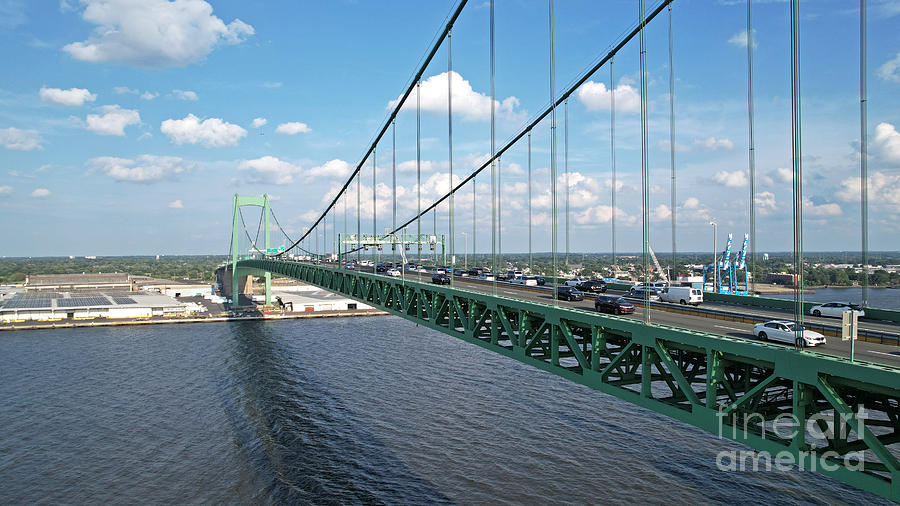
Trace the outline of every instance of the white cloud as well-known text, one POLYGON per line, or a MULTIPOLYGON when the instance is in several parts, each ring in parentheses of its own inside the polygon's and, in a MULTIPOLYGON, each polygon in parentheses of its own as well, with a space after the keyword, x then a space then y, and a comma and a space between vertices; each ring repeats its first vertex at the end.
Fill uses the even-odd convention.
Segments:
MULTIPOLYGON (((875 207, 885 206, 900 207, 900 175, 893 175, 878 171, 873 173, 869 174, 868 189, 868 193, 869 205, 875 207)), ((844 179, 841 183, 841 188, 837 193, 837 197, 846 202, 859 202, 860 196, 860 181, 859 177, 851 177, 844 179)))
POLYGON ((814 203, 808 198, 804 197, 803 200, 803 213, 807 216, 817 217, 834 216, 841 215, 842 211, 839 205, 835 203, 829 203, 818 205, 814 203))
POLYGON ((227 25, 219 18, 212 14, 212 6, 203 0, 143 0, 139 1, 123 0, 81 0, 85 6, 82 16, 85 21, 98 25, 90 39, 65 45, 62 49, 76 59, 95 63, 108 62, 150 67, 182 66, 201 61, 220 43, 237 44, 255 33, 253 27, 237 19, 227 25))
POLYGON ((145 183, 150 183, 168 179, 191 169, 196 165, 179 157, 146 155, 141 155, 135 160, 113 157, 100 157, 91 159, 89 163, 97 170, 118 181, 145 183))
POLYGON ((145 91, 145 92, 140 95, 140 98, 144 100, 152 100, 158 97, 160 93, 156 92, 145 91))
POLYGON ((175 209, 182 209, 185 207, 184 206, 181 200, 174 200, 168 204, 168 208, 175 209))
MULTIPOLYGON (((417 160, 406 160, 408 161, 403 161, 397 164, 397 169, 398 173, 415 173, 417 169, 417 160)), ((431 172, 438 169, 438 164, 428 160, 421 160, 418 166, 422 173, 431 172)))
MULTIPOLYGON (((473 89, 469 81, 464 79, 459 73, 453 71, 451 79, 452 89, 452 106, 454 115, 461 115, 464 121, 483 121, 490 118, 491 104, 490 97, 473 89)), ((447 96, 448 92, 447 71, 430 77, 421 83, 421 110, 434 113, 446 113, 448 106, 447 96)), ((515 109, 519 106, 519 100, 513 95, 501 101, 494 99, 495 114, 508 119, 517 119, 523 114, 515 109)), ((415 87, 403 105, 404 110, 415 110, 417 102, 415 87)), ((394 109, 402 96, 389 102, 388 109, 394 109)))
POLYGON ((757 193, 754 199, 757 212, 762 215, 769 215, 775 212, 777 209, 776 201, 774 193, 766 191, 757 193))
POLYGON ((246 135, 246 130, 237 125, 226 122, 219 118, 210 118, 201 122, 198 117, 190 114, 183 119, 169 119, 162 122, 160 129, 174 144, 201 144, 207 147, 220 147, 237 145, 240 139, 246 135))
POLYGON ((669 207, 663 204, 660 204, 651 210, 650 215, 651 221, 661 221, 667 219, 671 216, 671 211, 669 207))
POLYGON ((307 124, 299 122, 289 122, 278 125, 275 131, 277 133, 285 134, 290 135, 294 135, 300 133, 307 133, 311 131, 307 124))
POLYGON ((775 182, 790 184, 793 182, 793 173, 792 169, 786 168, 776 168, 775 170, 770 172, 770 177, 774 179, 775 182))
MULTIPOLYGON (((590 111, 609 110, 611 105, 610 100, 610 92, 605 83, 601 82, 587 81, 577 90, 577 97, 582 104, 590 111)), ((620 82, 620 83, 615 89, 615 106, 617 112, 640 112, 640 94, 634 87, 620 82)))
POLYGON ((259 128, 267 124, 267 119, 265 118, 257 117, 259 118, 254 118, 252 122, 252 127, 255 128, 259 128))
POLYGON ((0 185, 0 195, 6 195, 11 194, 13 189, 11 186, 7 185, 0 185))
POLYGON ((137 110, 122 109, 117 105, 110 105, 100 108, 104 115, 91 114, 86 117, 86 128, 96 133, 103 135, 108 135, 125 136, 124 130, 127 126, 141 123, 140 115, 137 110))
MULTIPOLYGON (((597 205, 583 210, 583 211, 573 213, 574 222, 580 225, 593 225, 611 222, 614 210, 610 205, 597 205)), ((630 216, 621 209, 616 207, 615 214, 618 223, 625 223, 630 224, 636 221, 635 217, 630 216)))
POLYGON ((187 101, 198 101, 198 95, 193 91, 188 91, 176 89, 172 89, 172 95, 176 98, 187 101))
POLYGON ((878 76, 882 79, 888 81, 900 83, 900 52, 893 59, 889 60, 880 66, 877 71, 878 76))
POLYGON ((97 95, 90 93, 88 89, 72 88, 66 90, 55 88, 50 88, 42 87, 39 92, 41 99, 46 102, 68 106, 81 106, 86 102, 95 102, 97 95))
POLYGON ((48 197, 51 193, 48 189, 42 188, 38 188, 33 191, 29 194, 33 197, 38 198, 43 198, 48 197))
POLYGON ((338 159, 333 159, 319 166, 309 169, 305 175, 309 179, 322 177, 327 178, 346 178, 352 172, 352 168, 348 162, 338 159))
POLYGON ((693 141, 693 144, 706 151, 713 151, 721 149, 729 150, 733 149, 734 145, 730 139, 710 137, 705 139, 697 139, 693 141))
POLYGON ((723 171, 717 172, 714 176, 715 181, 727 187, 737 188, 748 186, 748 179, 745 172, 741 170, 731 172, 723 171))
POLYGON ((874 147, 878 150, 879 155, 885 160, 891 163, 900 164, 900 132, 897 131, 893 124, 882 122, 877 125, 873 142, 874 147))
POLYGON ((682 207, 689 210, 698 209, 700 206, 700 200, 695 197, 690 197, 683 202, 682 207))
POLYGON ((43 149, 41 143, 44 141, 36 130, 24 130, 13 127, 4 129, 0 129, 0 141, 6 149, 24 151, 38 150, 43 149))
POLYGON ((252 160, 244 160, 238 165, 239 170, 246 171, 247 179, 251 182, 255 183, 288 184, 294 182, 295 177, 299 176, 302 170, 300 166, 289 163, 272 156, 265 156, 260 158, 252 160))
MULTIPOLYGON (((660 140, 655 143, 656 150, 665 151, 670 151, 670 141, 666 140, 660 140)), ((691 147, 675 142, 675 152, 687 152, 691 151, 691 147)))
MULTIPOLYGON (((746 29, 737 33, 731 37, 728 41, 729 44, 735 45, 741 47, 746 48, 748 44, 748 33, 746 29)), ((756 36, 756 31, 757 30, 753 29, 753 47, 755 48, 758 46, 756 36)))
POLYGON ((132 89, 126 86, 117 86, 113 88, 115 93, 118 94, 132 94, 136 95, 140 93, 140 91, 136 89, 132 89))

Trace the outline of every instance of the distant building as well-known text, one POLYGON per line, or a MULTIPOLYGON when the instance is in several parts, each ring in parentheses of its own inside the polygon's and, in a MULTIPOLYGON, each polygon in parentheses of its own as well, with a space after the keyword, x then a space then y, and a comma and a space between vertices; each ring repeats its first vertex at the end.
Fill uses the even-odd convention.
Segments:
POLYGON ((798 279, 796 274, 784 273, 769 273, 766 277, 766 282, 768 283, 786 285, 795 285, 798 279))
POLYGON ((95 273, 83 273, 81 274, 62 274, 30 275, 26 277, 25 286, 26 290, 50 290, 54 291, 65 290, 125 290, 129 291, 133 290, 131 278, 128 273, 115 273, 111 274, 95 273))

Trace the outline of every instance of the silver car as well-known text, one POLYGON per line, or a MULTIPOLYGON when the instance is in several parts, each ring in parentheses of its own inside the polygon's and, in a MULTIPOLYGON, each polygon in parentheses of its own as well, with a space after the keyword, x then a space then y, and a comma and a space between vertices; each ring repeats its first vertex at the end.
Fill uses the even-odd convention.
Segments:
POLYGON ((817 305, 810 308, 809 314, 815 316, 820 316, 841 318, 845 311, 855 310, 859 312, 858 316, 861 317, 865 316, 865 313, 860 305, 848 303, 833 302, 824 304, 817 305))

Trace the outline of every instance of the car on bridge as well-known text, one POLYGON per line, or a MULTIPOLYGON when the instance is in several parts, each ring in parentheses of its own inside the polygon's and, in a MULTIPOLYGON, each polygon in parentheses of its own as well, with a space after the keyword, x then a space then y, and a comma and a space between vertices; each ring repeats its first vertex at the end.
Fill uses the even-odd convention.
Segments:
POLYGON ((509 280, 510 283, 515 284, 520 284, 526 286, 537 286, 537 280, 532 277, 528 276, 518 276, 509 280))
POLYGON ((396 268, 392 268, 387 270, 386 274, 389 276, 394 277, 401 277, 401 273, 399 269, 396 268))
POLYGON ((858 316, 861 317, 865 316, 865 313, 860 305, 849 303, 832 302, 818 305, 811 307, 809 311, 809 315, 817 316, 834 317, 841 318, 844 312, 852 310, 859 312, 858 316))
POLYGON ((576 285, 576 288, 581 291, 593 293, 604 293, 607 291, 607 287, 606 283, 601 280, 590 280, 576 285))
POLYGON ((558 299, 562 300, 571 301, 584 301, 584 293, 580 291, 574 287, 562 285, 557 287, 558 299))
POLYGON ((567 280, 565 283, 566 286, 577 287, 577 285, 590 281, 590 280, 586 278, 577 277, 571 280, 567 280))
POLYGON ((432 278, 432 283, 442 285, 449 285, 451 282, 451 277, 446 274, 435 274, 432 278))
POLYGON ((536 281, 538 286, 544 286, 546 283, 546 281, 544 277, 540 276, 532 276, 534 277, 536 281))
POLYGON ((618 315, 634 313, 635 309, 634 305, 623 298, 619 296, 611 296, 601 295, 596 297, 595 308, 598 312, 610 313, 618 315))
POLYGON ((806 329, 794 322, 779 320, 774 320, 767 322, 758 324, 754 326, 754 335, 759 339, 763 341, 779 341, 794 344, 798 334, 802 337, 804 346, 813 346, 824 345, 826 342, 824 335, 820 333, 806 329))
POLYGON ((630 288, 629 292, 624 296, 626 297, 638 299, 644 299, 647 293, 646 297, 651 301, 659 301, 660 298, 656 289, 651 287, 641 286, 635 286, 630 288))
POLYGON ((468 270, 460 269, 455 269, 454 272, 454 276, 459 277, 469 277, 469 274, 470 275, 468 270))
POLYGON ((494 275, 489 271, 484 271, 486 272, 482 272, 482 274, 478 276, 478 279, 482 281, 494 281, 495 279, 494 275))

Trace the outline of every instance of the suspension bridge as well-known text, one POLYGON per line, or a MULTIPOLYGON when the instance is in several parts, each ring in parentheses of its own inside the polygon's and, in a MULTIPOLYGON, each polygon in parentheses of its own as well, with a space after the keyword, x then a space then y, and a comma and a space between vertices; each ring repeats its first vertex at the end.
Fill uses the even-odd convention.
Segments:
MULTIPOLYGON (((640 64, 643 276, 650 283, 650 197, 645 29, 650 24, 668 21, 672 266, 676 259, 676 169, 672 14, 676 1, 663 0, 648 7, 637 1, 637 22, 567 87, 557 90, 555 63, 555 16, 553 0, 547 3, 549 104, 501 146, 495 141, 494 54, 494 1, 489 8, 491 95, 491 150, 489 158, 469 173, 453 175, 453 27, 468 2, 459 0, 418 69, 351 174, 325 208, 298 237, 290 237, 275 217, 268 196, 234 196, 230 261, 224 270, 231 283, 233 307, 239 306, 239 280, 246 276, 265 277, 266 305, 271 303, 271 275, 290 277, 344 295, 403 318, 734 441, 900 503, 900 371, 898 367, 735 337, 661 316, 652 320, 648 290, 638 318, 600 314, 586 306, 561 302, 557 290, 512 289, 497 280, 504 263, 502 241, 502 157, 515 147, 526 149, 528 178, 527 207, 529 266, 533 260, 532 134, 540 129, 550 130, 550 271, 545 273, 550 285, 557 283, 571 252, 568 171, 568 98, 591 78, 606 69, 610 78, 611 205, 616 210, 615 60, 618 55, 637 54, 640 64), (447 138, 450 179, 440 198, 422 201, 421 89, 424 73, 443 47, 447 56, 447 138), (416 109, 416 213, 408 218, 398 216, 396 118, 403 107, 416 109), (490 237, 489 271, 494 275, 481 283, 449 275, 449 285, 435 284, 408 268, 408 264, 446 265, 452 274, 460 266, 459 253, 476 255, 476 237, 490 237), (391 212, 386 232, 378 230, 376 151, 391 150, 391 212), (484 172, 490 178, 490 230, 479 230, 476 218, 476 177, 484 172), (362 176, 372 168, 371 233, 362 229, 362 176), (386 276, 374 268, 380 256, 402 266, 398 276, 386 276), (249 205, 262 208, 254 236, 241 210, 249 205), (455 212, 471 195, 472 222, 460 223, 455 212), (564 147, 561 165, 557 143, 558 111, 562 108, 564 147), (283 235, 287 247, 273 248, 272 227, 283 235), (472 238, 472 247, 458 248, 456 237, 472 238), (348 203, 356 212, 355 225, 348 223, 348 203), (372 256, 372 269, 361 268, 361 258, 372 256)), ((803 210, 799 34, 799 1, 791 1, 793 261, 798 278, 788 319, 803 325, 810 305, 803 300, 803 210)), ((755 179, 753 131, 753 39, 748 40, 748 79, 750 266, 756 262, 755 179)), ((866 180, 865 0, 860 1, 860 68, 861 182, 866 180)), ((865 183, 861 184, 863 265, 867 265, 867 200, 865 183)), ((616 262, 616 212, 612 212, 610 245, 616 262)), ((752 2, 747 2, 747 35, 753 37, 752 2)), ((759 304, 747 297, 731 300, 748 308, 759 304)))

